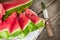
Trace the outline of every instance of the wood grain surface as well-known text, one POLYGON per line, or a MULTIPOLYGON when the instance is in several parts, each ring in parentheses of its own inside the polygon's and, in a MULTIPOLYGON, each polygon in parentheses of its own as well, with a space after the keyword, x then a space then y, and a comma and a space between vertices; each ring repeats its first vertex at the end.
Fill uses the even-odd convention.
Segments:
POLYGON ((55 0, 34 0, 32 6, 30 8, 38 14, 39 14, 39 11, 40 13, 42 9, 41 8, 41 1, 44 2, 47 7, 52 4, 55 0))
MULTIPOLYGON (((60 40, 60 0, 55 0, 51 5, 47 7, 48 13, 50 18, 50 22, 51 22, 54 33, 55 34, 53 38, 50 38, 47 33, 45 28, 44 30, 43 30, 41 34, 42 35, 38 35, 40 36, 36 39, 39 40, 60 40)), ((38 14, 40 15, 38 16, 43 17, 42 12, 40 12, 41 10, 41 8, 39 4, 40 4, 39 1, 41 0, 35 0, 32 7, 30 8, 33 10, 38 14), (37 7, 37 5, 38 5, 38 6, 37 7), (39 14, 39 13, 40 13, 41 14, 39 14)), ((48 2, 49 3, 48 0, 47 1, 47 2, 45 2, 46 6, 48 2)), ((46 1, 46 0, 45 0, 45 1, 46 1)))

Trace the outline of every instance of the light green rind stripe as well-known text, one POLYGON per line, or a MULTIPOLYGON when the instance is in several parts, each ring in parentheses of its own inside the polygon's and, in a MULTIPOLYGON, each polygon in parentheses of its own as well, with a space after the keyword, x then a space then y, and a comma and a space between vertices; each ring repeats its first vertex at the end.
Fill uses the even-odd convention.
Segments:
POLYGON ((31 21, 23 31, 22 29, 22 31, 18 37, 21 39, 25 37, 29 32, 33 31, 33 29, 34 25, 31 21))
POLYGON ((28 25, 28 28, 30 32, 31 32, 37 29, 37 25, 36 27, 35 24, 32 22, 31 21, 28 25))
POLYGON ((8 31, 3 31, 5 32, 1 32, 0 35, 0 39, 7 38, 10 36, 8 31))
POLYGON ((21 39, 25 37, 28 33, 36 30, 45 26, 45 25, 44 21, 40 21, 36 26, 33 22, 30 22, 24 30, 18 30, 14 33, 10 35, 8 35, 10 34, 6 31, 2 33, 0 33, 0 39, 5 38, 8 40, 9 39, 11 39, 17 37, 17 36, 21 39))
POLYGON ((12 35, 8 38, 11 39, 9 38, 14 38, 18 36, 20 37, 18 38, 24 38, 29 32, 28 26, 25 30, 17 30, 15 33, 11 34, 12 35))
POLYGON ((42 21, 41 21, 36 25, 32 22, 31 21, 23 31, 22 29, 20 33, 20 31, 18 31, 11 35, 11 38, 18 36, 20 39, 24 38, 28 33, 36 30, 45 26, 45 23, 42 21))
POLYGON ((0 39, 2 39, 4 37, 0 35, 0 39))
POLYGON ((32 1, 28 3, 28 4, 20 6, 11 10, 5 12, 7 13, 3 16, 3 20, 6 19, 10 14, 11 16, 11 13, 15 11, 19 14, 27 8, 31 6, 32 2, 32 1))
POLYGON ((14 33, 10 35, 7 39, 9 39, 13 38, 17 36, 19 36, 20 39, 25 37, 29 32, 33 31, 33 29, 32 29, 34 25, 34 23, 30 22, 24 30, 18 30, 14 33))
POLYGON ((45 25, 44 21, 40 21, 36 26, 39 28, 45 27, 45 25))
POLYGON ((19 35, 22 31, 21 30, 17 30, 15 33, 11 34, 11 37, 15 37, 19 35))
POLYGON ((33 31, 37 29, 37 28, 33 22, 30 22, 24 30, 20 33, 19 38, 21 39, 25 37, 28 33, 33 31))
POLYGON ((19 38, 21 39, 25 37, 30 31, 29 31, 28 27, 20 33, 19 38))
POLYGON ((45 22, 44 21, 40 21, 36 26, 33 22, 31 22, 28 24, 28 28, 30 32, 34 31, 45 26, 45 22))

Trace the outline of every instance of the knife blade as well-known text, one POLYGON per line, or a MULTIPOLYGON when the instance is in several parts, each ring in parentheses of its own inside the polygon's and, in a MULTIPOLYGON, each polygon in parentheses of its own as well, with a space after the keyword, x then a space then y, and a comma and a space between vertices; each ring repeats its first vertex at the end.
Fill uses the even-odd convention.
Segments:
POLYGON ((47 10, 45 5, 42 1, 41 4, 43 12, 44 18, 47 19, 49 18, 47 10))
POLYGON ((49 36, 49 37, 53 37, 54 36, 51 25, 48 14, 45 4, 42 2, 41 3, 42 8, 44 19, 45 17, 46 25, 46 29, 49 36))

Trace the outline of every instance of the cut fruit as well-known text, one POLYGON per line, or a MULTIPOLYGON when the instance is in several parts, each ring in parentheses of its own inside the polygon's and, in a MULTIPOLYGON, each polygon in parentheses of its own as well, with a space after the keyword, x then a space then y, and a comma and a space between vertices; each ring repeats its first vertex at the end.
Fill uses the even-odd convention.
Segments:
MULTIPOLYGON (((9 37, 10 33, 10 30, 9 30, 11 26, 11 25, 16 18, 17 14, 16 16, 16 12, 13 12, 7 19, 3 21, 2 27, 0 29, 0 35, 4 37, 2 38, 6 38, 9 37)), ((12 24, 12 26, 13 26, 13 25, 12 24)))
POLYGON ((6 14, 4 15, 3 19, 6 19, 12 12, 17 11, 15 12, 19 13, 23 11, 30 6, 31 6, 32 2, 32 0, 23 0, 25 1, 21 0, 17 1, 19 0, 13 0, 6 2, 2 3, 5 10, 6 10, 6 14))
POLYGON ((31 22, 31 20, 27 17, 26 17, 24 13, 21 13, 19 16, 19 17, 18 21, 21 28, 22 29, 22 33, 20 35, 20 39, 22 36, 22 38, 26 36, 29 32, 33 31, 33 27, 35 26, 33 22, 31 22))
POLYGON ((2 37, 1 31, 4 32, 1 30, 3 26, 2 23, 2 18, 4 14, 5 16, 5 11, 1 3, 0 6, 0 39, 3 38, 4 34, 2 37))
POLYGON ((1 38, 5 38, 9 37, 9 31, 5 24, 6 23, 2 23, 2 26, 0 26, 0 36, 1 38))
MULTIPOLYGON (((13 23, 14 19, 15 21, 17 16, 16 12, 13 12, 7 19, 3 21, 3 26, 7 27, 9 28, 9 26, 13 23)), ((4 28, 5 27, 3 27, 3 28, 4 28)))
POLYGON ((15 19, 11 25, 10 29, 11 37, 15 37, 19 35, 21 31, 21 30, 19 26, 17 18, 16 21, 15 19))
POLYGON ((27 8, 25 11, 25 15, 29 18, 30 18, 33 23, 34 21, 34 23, 38 28, 43 27, 44 27, 45 23, 43 19, 37 16, 37 14, 30 9, 27 8))

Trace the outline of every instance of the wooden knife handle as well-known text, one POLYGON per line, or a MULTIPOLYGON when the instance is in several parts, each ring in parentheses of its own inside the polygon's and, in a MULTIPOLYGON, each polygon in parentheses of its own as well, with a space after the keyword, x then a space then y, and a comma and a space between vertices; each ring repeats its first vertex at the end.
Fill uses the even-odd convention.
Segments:
POLYGON ((53 37, 54 35, 52 30, 51 25, 49 20, 46 20, 46 29, 49 36, 49 37, 53 37))

